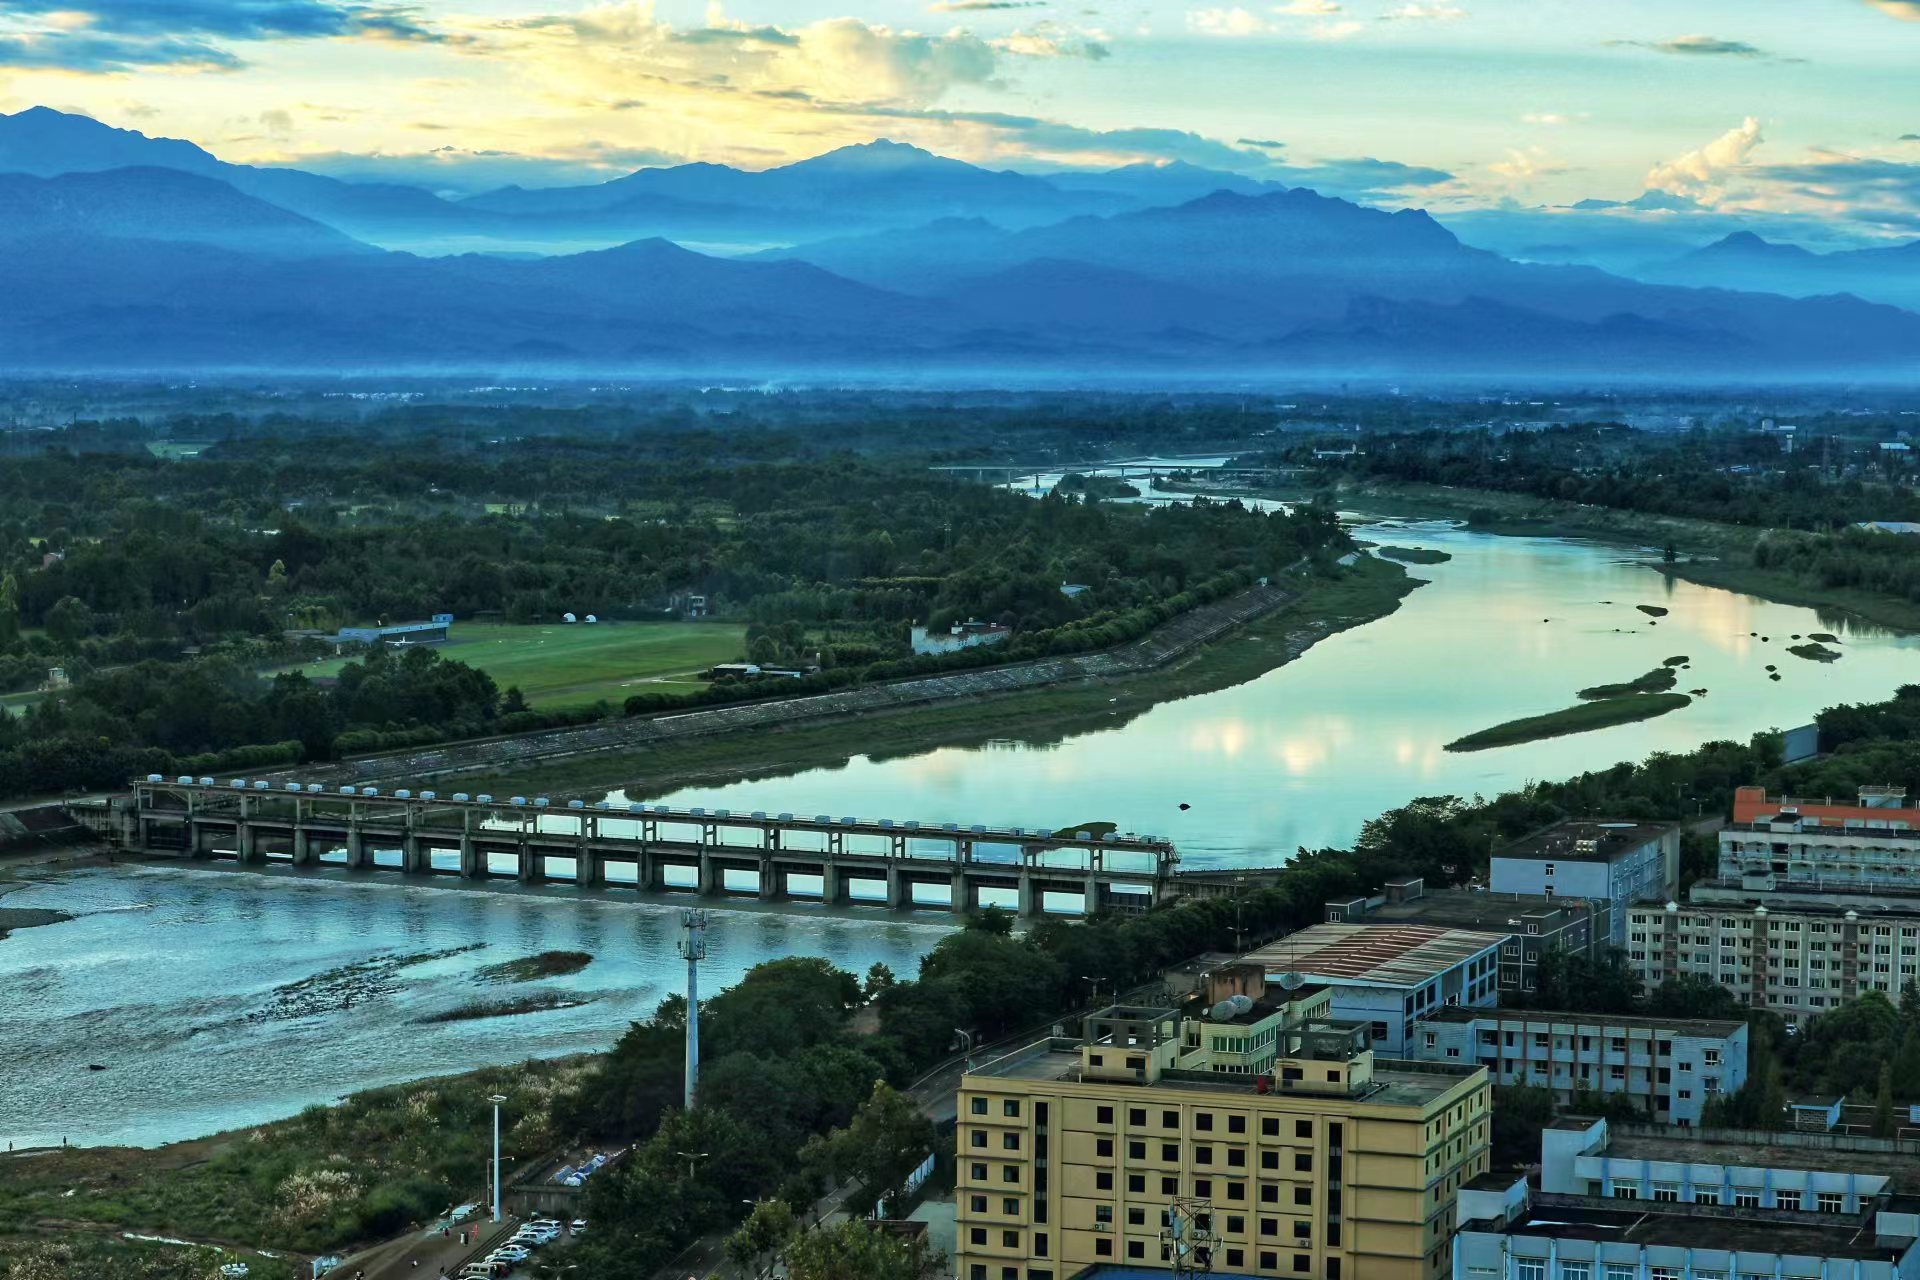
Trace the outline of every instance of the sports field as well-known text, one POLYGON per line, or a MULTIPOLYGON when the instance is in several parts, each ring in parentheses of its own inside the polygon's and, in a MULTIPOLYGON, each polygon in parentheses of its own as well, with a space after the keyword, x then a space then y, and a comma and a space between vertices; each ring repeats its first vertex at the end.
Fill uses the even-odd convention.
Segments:
MULTIPOLYGON (((516 685, 535 709, 554 710, 590 704, 604 698, 617 706, 629 695, 644 690, 683 684, 690 692, 699 673, 718 663, 738 659, 744 650, 744 628, 734 623, 656 622, 524 626, 455 622, 449 642, 437 648, 446 658, 462 660, 489 673, 502 690, 516 685)), ((312 676, 333 675, 348 658, 304 664, 296 668, 312 676)))

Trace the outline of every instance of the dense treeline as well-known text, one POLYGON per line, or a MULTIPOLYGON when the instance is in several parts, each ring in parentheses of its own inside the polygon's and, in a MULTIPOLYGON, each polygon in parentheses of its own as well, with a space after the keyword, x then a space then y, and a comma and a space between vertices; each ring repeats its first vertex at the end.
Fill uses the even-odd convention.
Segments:
MULTIPOLYGON (((1920 520, 1920 499, 1905 463, 1887 463, 1874 441, 1836 441, 1822 455, 1803 445, 1798 453, 1783 453, 1779 438, 1741 430, 1703 430, 1657 434, 1620 426, 1566 426, 1533 431, 1425 431, 1370 434, 1360 452, 1331 464, 1349 474, 1402 481, 1484 489, 1619 509, 1757 527, 1825 531, 1867 520, 1920 520)), ((1275 455, 1283 461, 1312 460, 1309 444, 1275 455)))
MULTIPOLYGON (((195 458, 169 461, 138 448, 0 458, 0 692, 35 689, 59 666, 72 683, 19 719, 0 721, 0 796, 109 785, 131 773, 283 764, 565 722, 587 714, 546 715, 457 661, 350 664, 336 686, 295 675, 266 680, 253 673, 324 651, 316 636, 344 625, 417 619, 439 612, 528 623, 588 612, 607 619, 659 617, 701 595, 707 612, 750 622, 746 657, 824 669, 784 695, 959 666, 1108 647, 1304 558, 1329 559, 1349 545, 1330 508, 1264 515, 1233 502, 1160 507, 1094 501, 1066 494, 1037 499, 930 469, 925 456, 823 454, 803 448, 784 460, 749 456, 765 436, 725 445, 716 432, 492 439, 326 433, 284 422, 245 433, 233 422, 195 458), (938 660, 912 657, 907 632, 916 620, 937 629, 971 617, 1014 627, 1012 643, 938 660)), ((694 700, 724 701, 768 692, 762 685, 720 684, 694 700)), ((672 691, 634 697, 629 714, 680 700, 672 691)))

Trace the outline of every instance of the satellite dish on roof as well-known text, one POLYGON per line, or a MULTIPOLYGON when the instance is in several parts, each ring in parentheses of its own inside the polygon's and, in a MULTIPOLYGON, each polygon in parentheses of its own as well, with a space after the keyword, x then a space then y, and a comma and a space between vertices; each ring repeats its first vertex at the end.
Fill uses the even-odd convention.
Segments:
POLYGON ((1278 983, 1283 990, 1292 991, 1297 990, 1304 985, 1304 976, 1296 971, 1288 971, 1280 976, 1278 983))
POLYGON ((1244 994, 1236 994, 1228 998, 1227 1003, 1232 1005, 1236 1014, 1245 1014, 1253 1008, 1255 1003, 1252 998, 1244 994))
POLYGON ((1218 1021, 1230 1020, 1235 1015, 1236 1011, 1233 1001, 1231 998, 1216 1003, 1210 1010, 1210 1019, 1218 1021))

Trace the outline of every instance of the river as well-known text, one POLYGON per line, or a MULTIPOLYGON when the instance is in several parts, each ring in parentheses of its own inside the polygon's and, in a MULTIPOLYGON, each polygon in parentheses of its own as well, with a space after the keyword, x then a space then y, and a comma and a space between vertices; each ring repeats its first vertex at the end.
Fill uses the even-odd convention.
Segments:
MULTIPOLYGON (((1880 699, 1920 676, 1920 642, 1728 592, 1665 580, 1613 548, 1571 540, 1502 538, 1425 524, 1364 531, 1379 542, 1446 550, 1453 560, 1411 570, 1426 581, 1392 616, 1323 641, 1297 661, 1235 688, 1174 701, 1061 742, 951 749, 667 796, 666 803, 1048 828, 1101 819, 1175 838, 1188 867, 1282 863, 1299 846, 1344 845, 1367 818, 1418 795, 1488 793, 1667 750, 1804 723, 1827 704, 1880 699), (1446 753, 1444 743, 1500 721, 1570 705, 1581 686, 1629 679, 1678 654, 1691 658, 1678 687, 1709 692, 1672 715, 1598 732, 1470 754, 1446 753), (1825 666, 1786 653, 1793 635, 1835 632, 1843 658, 1825 666), (1670 610, 1655 620, 1634 607, 1642 603, 1670 610)), ((521 1058, 603 1048, 681 982, 674 911, 567 891, 467 890, 231 871, 123 868, 35 872, 5 904, 70 911, 73 921, 19 931, 0 945, 7 1071, 0 1074, 0 1137, 19 1143, 154 1143, 271 1119, 360 1088, 521 1058), (478 967, 549 949, 589 950, 598 958, 582 973, 536 987, 591 999, 575 1009, 425 1026, 420 1017, 502 991, 477 984, 478 967), (279 989, 316 978, 293 1000, 279 989)), ((713 990, 764 957, 817 953, 857 972, 878 959, 905 973, 941 933, 944 917, 903 920, 869 909, 836 913, 717 911, 704 982, 713 990)))

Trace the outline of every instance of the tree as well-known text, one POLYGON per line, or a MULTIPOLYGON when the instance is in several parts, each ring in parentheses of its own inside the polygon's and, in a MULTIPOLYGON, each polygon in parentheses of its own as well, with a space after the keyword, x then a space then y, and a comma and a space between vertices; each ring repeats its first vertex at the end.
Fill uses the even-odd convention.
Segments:
POLYGON ((923 1280, 938 1273, 945 1261, 921 1239, 893 1236, 863 1221, 849 1220, 811 1230, 794 1240, 785 1257, 789 1280, 923 1280))
POLYGON ((270 567, 266 576, 266 586, 268 591, 276 595, 284 593, 288 586, 288 573, 284 560, 276 558, 270 567))
POLYGON ((727 1240, 725 1248, 728 1259, 738 1268, 755 1276, 764 1274, 774 1254, 788 1242, 799 1227, 793 1210, 783 1199, 760 1200, 747 1218, 727 1240))
POLYGON ((1888 1138, 1894 1135, 1894 1112, 1891 1063, 1883 1062, 1879 1070, 1872 1124, 1872 1134, 1877 1137, 1888 1138))
POLYGON ((988 905, 968 914, 964 927, 997 936, 1012 936, 1014 922, 1014 914, 1002 905, 988 905))
POLYGON ((9 572, 0 576, 0 649, 12 644, 19 638, 19 596, 17 579, 9 572))
POLYGON ((93 613, 84 602, 73 596, 62 597, 48 610, 45 619, 45 626, 48 637, 63 648, 72 649, 93 630, 93 613))
POLYGON ((856 1179, 886 1208, 898 1211, 908 1177, 932 1152, 936 1139, 933 1125, 908 1097, 882 1081, 875 1084, 869 1099, 848 1125, 810 1144, 840 1176, 856 1179))
POLYGON ((1892 1062, 1894 1085, 1899 1095, 1906 1098, 1920 1098, 1920 1025, 1909 1024, 1901 1045, 1892 1062))
POLYGON ((863 986, 863 999, 870 1004, 880 998, 884 993, 897 985, 898 979, 889 966, 882 962, 875 962, 867 972, 863 986))

